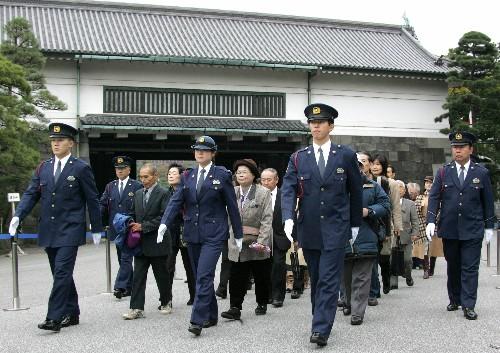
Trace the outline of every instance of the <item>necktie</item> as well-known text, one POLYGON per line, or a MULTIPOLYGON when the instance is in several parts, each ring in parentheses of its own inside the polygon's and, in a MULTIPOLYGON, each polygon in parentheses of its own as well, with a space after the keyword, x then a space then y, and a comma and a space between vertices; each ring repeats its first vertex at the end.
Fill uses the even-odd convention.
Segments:
POLYGON ((144 192, 143 203, 143 207, 145 210, 148 200, 148 189, 145 189, 144 192))
POLYGON ((245 194, 241 194, 240 199, 240 205, 242 209, 243 207, 243 206, 245 199, 246 195, 245 194))
POLYGON ((123 181, 120 181, 119 190, 119 195, 121 198, 123 191, 123 181))
POLYGON ((54 176, 54 183, 57 183, 59 177, 61 173, 62 167, 61 161, 59 159, 57 166, 54 176))
POLYGON ((460 186, 463 186, 464 182, 464 175, 465 167, 463 166, 461 166, 459 176, 459 180, 460 186))
POLYGON ((204 179, 204 177, 205 169, 201 169, 200 172, 196 187, 197 197, 200 193, 201 189, 204 179))
POLYGON ((321 147, 318 150, 319 153, 318 166, 320 174, 320 175, 323 179, 323 175, 325 170, 325 161, 321 147))

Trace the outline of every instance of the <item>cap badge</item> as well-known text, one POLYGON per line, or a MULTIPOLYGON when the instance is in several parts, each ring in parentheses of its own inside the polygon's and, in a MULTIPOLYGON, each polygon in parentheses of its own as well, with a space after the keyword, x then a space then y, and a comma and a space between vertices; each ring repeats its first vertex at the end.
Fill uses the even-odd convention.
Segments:
POLYGON ((117 163, 121 164, 122 162, 123 164, 123 158, 119 157, 118 159, 117 157, 117 163))
POLYGON ((340 174, 344 173, 344 169, 342 168, 337 168, 337 173, 340 174))
POLYGON ((75 177, 73 176, 68 176, 67 179, 69 181, 75 181, 75 177))
POLYGON ((473 181, 474 184, 479 184, 480 183, 480 179, 478 178, 474 178, 473 181))
POLYGON ((198 140, 199 143, 204 143, 205 141, 204 137, 200 137, 198 140))
POLYGON ((58 133, 60 133, 61 129, 60 126, 56 125, 54 125, 53 128, 53 132, 58 133))
POLYGON ((320 107, 313 107, 313 111, 312 109, 313 114, 320 114, 321 112, 321 111, 320 107))
POLYGON ((462 134, 461 133, 457 133, 455 136, 456 141, 457 140, 461 140, 462 138, 462 134))
POLYGON ((135 195, 134 194, 133 192, 129 192, 128 195, 129 196, 131 197, 135 195))

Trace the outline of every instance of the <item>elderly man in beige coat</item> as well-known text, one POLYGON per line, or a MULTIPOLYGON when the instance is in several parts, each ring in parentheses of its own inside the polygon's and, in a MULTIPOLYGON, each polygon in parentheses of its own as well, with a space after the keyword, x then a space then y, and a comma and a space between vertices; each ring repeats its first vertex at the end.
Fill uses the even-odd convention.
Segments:
POLYGON ((228 243, 228 257, 231 262, 231 272, 229 281, 230 309, 220 315, 224 318, 235 320, 240 319, 241 315, 242 304, 246 293, 248 276, 252 273, 255 281, 255 287, 257 306, 255 310, 256 315, 266 315, 269 292, 269 286, 272 266, 270 255, 272 243, 272 224, 273 214, 271 194, 268 189, 256 183, 259 176, 259 172, 254 161, 250 159, 244 159, 236 162, 234 168, 238 184, 235 188, 243 227, 243 246, 240 252, 235 242, 234 235, 231 228, 228 243))

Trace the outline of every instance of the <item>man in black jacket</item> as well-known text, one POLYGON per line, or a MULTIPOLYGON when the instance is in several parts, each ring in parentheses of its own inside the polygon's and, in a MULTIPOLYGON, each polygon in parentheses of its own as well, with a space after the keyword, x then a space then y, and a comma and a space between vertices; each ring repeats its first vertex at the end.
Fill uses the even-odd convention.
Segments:
POLYGON ((261 184, 270 190, 271 194, 273 211, 273 220, 272 224, 273 232, 273 242, 271 284, 271 293, 272 305, 275 307, 282 307, 286 291, 286 254, 291 244, 286 236, 284 231, 281 213, 281 192, 277 186, 279 180, 278 173, 274 168, 267 168, 261 172, 261 184))

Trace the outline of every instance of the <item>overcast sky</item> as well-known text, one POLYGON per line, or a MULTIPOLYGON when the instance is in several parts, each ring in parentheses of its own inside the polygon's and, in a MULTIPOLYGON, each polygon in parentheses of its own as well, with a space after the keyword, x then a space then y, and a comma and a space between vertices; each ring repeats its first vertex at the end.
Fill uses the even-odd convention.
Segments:
POLYGON ((482 32, 487 35, 495 42, 500 42, 500 1, 496 0, 453 1, 449 0, 364 0, 331 1, 309 0, 305 1, 295 0, 195 0, 107 0, 105 1, 136 3, 201 8, 217 9, 279 14, 370 22, 402 25, 405 12, 422 45, 433 54, 447 54, 449 48, 456 47, 459 39, 464 33, 473 30, 482 32))

